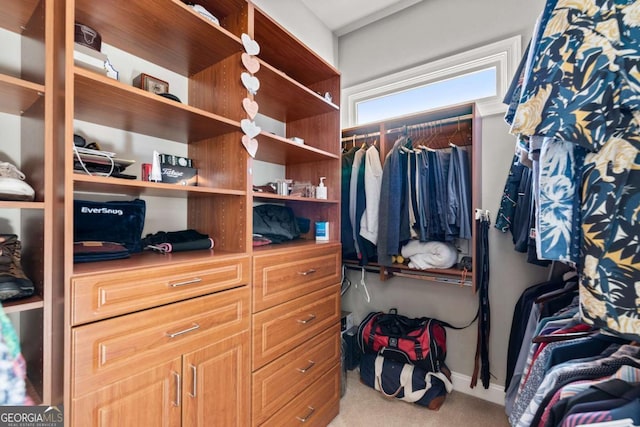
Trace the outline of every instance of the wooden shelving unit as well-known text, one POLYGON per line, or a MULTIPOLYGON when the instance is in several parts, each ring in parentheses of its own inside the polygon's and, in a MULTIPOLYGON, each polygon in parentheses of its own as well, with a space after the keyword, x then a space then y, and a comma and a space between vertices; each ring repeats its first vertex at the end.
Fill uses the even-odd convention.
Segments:
MULTIPOLYGON (((326 424, 337 414, 339 398, 339 291, 340 73, 248 0, 204 0, 199 3, 219 19, 220 25, 212 23, 181 1, 6 0, 0 19, 0 27, 18 34, 21 45, 18 72, 0 72, 0 112, 20 116, 20 152, 19 166, 36 192, 35 202, 0 201, 0 212, 19 212, 23 267, 36 286, 35 296, 4 304, 5 311, 20 317, 22 351, 27 362, 29 394, 36 404, 64 405, 69 426, 96 425, 95 412, 115 414, 122 420, 140 420, 177 425, 200 425, 198 419, 245 427, 266 421, 286 425, 296 409, 288 398, 267 409, 257 409, 253 382, 265 377, 264 366, 253 365, 254 343, 260 341, 258 324, 281 310, 304 303, 323 319, 298 332, 288 347, 265 356, 281 362, 290 360, 319 332, 329 352, 313 375, 301 381, 289 376, 296 384, 294 403, 318 406, 314 423, 326 424), (146 251, 122 260, 73 264, 74 199, 102 200, 134 198, 186 205, 184 213, 149 208, 146 218, 160 224, 169 215, 179 217, 184 229, 193 228, 214 238, 214 249, 163 255, 146 251), (111 129, 123 146, 141 138, 150 143, 138 151, 153 151, 154 138, 196 160, 199 186, 190 187, 84 174, 74 170, 73 135, 78 124, 111 129), (188 97, 179 103, 74 65, 74 26, 77 21, 98 31, 102 42, 134 58, 176 73, 187 82, 188 97), (243 147, 240 121, 248 116, 241 107, 244 97, 260 103, 260 114, 283 123, 285 136, 261 132, 255 160, 282 166, 288 179, 316 184, 326 176, 328 199, 253 193, 254 160, 243 147), (253 249, 252 240, 253 204, 266 202, 289 206, 297 216, 309 219, 311 229, 295 242, 253 249), (283 266, 293 261, 306 274, 287 277, 288 291, 262 305, 250 305, 258 295, 258 271, 280 270, 279 274, 291 275, 283 266), (241 83, 244 33, 261 45, 259 78, 262 86, 254 98, 241 83), (330 221, 330 242, 316 243, 313 232, 315 221, 330 221), (292 141, 294 136, 305 139, 304 145, 292 141), (312 385, 322 383, 322 394, 312 385), (206 384, 207 394, 196 388, 206 384)), ((285 283, 276 278, 271 287, 285 283)), ((147 159, 134 158, 134 166, 147 159)))

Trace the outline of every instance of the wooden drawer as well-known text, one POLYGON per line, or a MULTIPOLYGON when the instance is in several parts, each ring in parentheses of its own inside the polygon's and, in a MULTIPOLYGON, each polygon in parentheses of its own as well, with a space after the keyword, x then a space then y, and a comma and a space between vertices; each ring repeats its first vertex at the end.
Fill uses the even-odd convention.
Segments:
POLYGON ((217 260, 211 258, 206 261, 181 264, 172 264, 152 269, 140 269, 74 277, 72 281, 72 324, 76 325, 128 313, 243 285, 248 284, 249 276, 249 257, 245 255, 217 260))
POLYGON ((337 416, 339 411, 340 391, 340 366, 338 363, 325 375, 309 386, 307 389, 279 411, 262 425, 267 426, 312 426, 325 427, 337 416))
POLYGON ((207 345, 226 337, 249 329, 249 287, 243 287, 230 290, 94 323, 72 328, 72 374, 73 396, 77 397, 128 376, 136 374, 143 370, 207 345))
POLYGON ((256 314, 253 316, 252 353, 252 365, 254 371, 308 340, 317 338, 317 335, 334 324, 339 323, 340 315, 340 302, 339 285, 334 285, 330 287, 310 294, 256 314))
POLYGON ((292 248, 291 250, 265 254, 253 255, 253 312, 260 311, 320 289, 340 282, 341 255, 340 245, 329 244, 325 245, 317 245, 301 248, 292 248))
POLYGON ((318 336, 292 351, 287 353, 253 374, 253 391, 252 396, 253 406, 253 424, 257 425, 263 422, 329 370, 333 366, 340 361, 340 327, 337 323, 318 336))

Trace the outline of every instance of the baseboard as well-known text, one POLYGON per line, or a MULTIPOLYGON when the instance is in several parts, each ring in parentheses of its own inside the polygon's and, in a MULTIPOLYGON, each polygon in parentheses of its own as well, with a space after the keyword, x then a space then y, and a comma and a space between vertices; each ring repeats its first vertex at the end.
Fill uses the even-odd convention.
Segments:
POLYGON ((460 373, 452 372, 452 383, 455 389, 453 390, 504 406, 505 398, 504 386, 500 386, 495 384, 490 384, 488 389, 484 389, 480 380, 474 388, 470 388, 471 377, 460 373))

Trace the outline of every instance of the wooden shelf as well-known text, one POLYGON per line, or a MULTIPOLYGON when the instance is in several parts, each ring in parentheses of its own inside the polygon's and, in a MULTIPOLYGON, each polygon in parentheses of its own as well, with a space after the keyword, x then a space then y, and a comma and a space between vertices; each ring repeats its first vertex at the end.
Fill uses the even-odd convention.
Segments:
POLYGON ((254 97, 260 108, 260 113, 282 122, 290 122, 327 113, 339 111, 339 106, 327 101, 321 96, 275 68, 261 60, 261 68, 256 75, 260 81, 260 88, 254 97))
MULTIPOLYGON (((242 45, 239 37, 205 19, 179 0, 171 0, 160 3, 148 0, 144 1, 114 0, 107 1, 77 0, 75 21, 87 25, 100 33, 103 42, 185 76, 193 75, 234 54, 242 51, 242 45)), ((234 4, 239 12, 243 6, 238 0, 220 2, 233 8, 234 4)))
POLYGON ((335 160, 340 159, 339 155, 321 150, 305 144, 299 144, 285 138, 264 132, 257 137, 259 147, 256 156, 257 160, 278 164, 297 164, 334 159, 335 160))
POLYGON ((41 99, 44 93, 44 86, 4 74, 0 74, 0 112, 17 115, 20 115, 34 105, 37 101, 41 99))
POLYGON ((253 248, 254 254, 258 252, 275 252, 280 251, 285 252, 289 252, 293 249, 301 249, 325 245, 335 245, 341 243, 338 241, 328 241, 318 242, 314 240, 310 239, 296 239, 296 240, 284 243, 272 244, 256 247, 253 248))
POLYGON ((77 119, 156 137, 182 142, 197 141, 240 130, 239 123, 218 115, 164 98, 152 93, 125 84, 82 68, 75 67, 75 111, 77 119))
POLYGON ((2 303, 2 307, 5 313, 14 313, 27 311, 36 309, 40 309, 44 307, 44 303, 42 297, 38 295, 35 295, 30 297, 21 299, 15 300, 6 301, 2 303))
POLYGON ((320 82, 326 81, 340 75, 339 71, 298 40, 290 33, 256 7, 254 17, 254 37, 260 46, 260 58, 293 79, 308 87, 320 82))
POLYGON ((0 15, 0 27, 16 33, 22 33, 23 29, 27 24, 41 0, 7 0, 3 2, 2 8, 2 12, 0 15))
POLYGON ((139 269, 142 267, 152 269, 155 267, 164 266, 174 263, 189 263, 196 262, 208 259, 214 259, 218 261, 226 259, 234 259, 245 254, 238 254, 214 249, 212 250, 201 250, 164 254, 148 251, 144 251, 141 253, 133 254, 130 258, 118 260, 95 262, 74 264, 74 277, 86 274, 90 275, 139 269))
POLYGON ((42 210, 45 206, 43 202, 26 202, 4 201, 0 201, 0 209, 29 209, 42 210))
POLYGON ((457 284, 461 286, 471 286, 472 276, 472 272, 467 272, 464 277, 462 271, 454 268, 444 269, 430 269, 424 270, 414 269, 404 264, 394 264, 389 267, 381 265, 377 263, 369 263, 365 266, 360 266, 358 261, 354 260, 344 259, 343 263, 349 267, 356 269, 364 268, 369 271, 380 273, 380 280, 385 281, 395 276, 433 282, 445 282, 449 284, 457 284))
POLYGON ((100 193, 119 194, 137 197, 144 196, 184 198, 203 196, 208 197, 214 195, 227 195, 244 196, 246 191, 203 187, 201 186, 183 186, 175 184, 159 183, 136 180, 96 176, 92 176, 80 174, 74 174, 74 192, 93 192, 100 193))
POLYGON ((301 202, 305 202, 323 204, 335 204, 340 202, 336 200, 329 200, 313 198, 305 197, 287 196, 269 193, 254 192, 253 195, 254 200, 260 200, 258 199, 269 200, 278 200, 284 202, 292 201, 301 202))

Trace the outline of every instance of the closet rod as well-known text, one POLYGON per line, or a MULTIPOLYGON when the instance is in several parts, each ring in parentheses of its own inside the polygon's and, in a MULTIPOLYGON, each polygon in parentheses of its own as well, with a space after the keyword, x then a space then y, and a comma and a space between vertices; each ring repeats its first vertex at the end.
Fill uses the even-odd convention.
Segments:
POLYGON ((364 134, 348 136, 349 137, 342 137, 341 142, 348 142, 363 139, 369 138, 375 136, 379 136, 381 132, 377 131, 379 132, 373 132, 364 134))
POLYGON ((469 120, 473 119, 473 114, 468 114, 466 115, 458 116, 427 122, 410 125, 406 125, 402 127, 390 129, 386 131, 387 134, 403 132, 407 130, 418 128, 425 126, 429 126, 434 125, 434 126, 446 124, 459 122, 465 120, 469 120))
MULTIPOLYGON (((412 129, 419 128, 426 126, 439 125, 459 122, 465 120, 470 120, 474 118, 473 114, 465 114, 467 115, 456 116, 438 120, 414 124, 410 125, 406 125, 402 127, 390 129, 385 132, 388 134, 397 133, 412 129)), ((362 134, 357 134, 349 136, 343 137, 341 139, 342 143, 343 142, 353 141, 381 135, 379 131, 362 134)))

